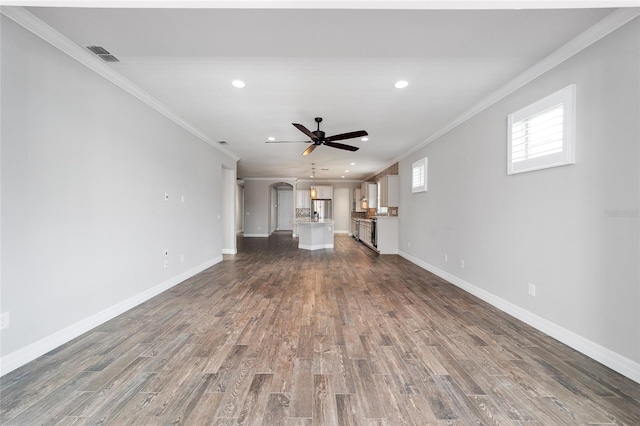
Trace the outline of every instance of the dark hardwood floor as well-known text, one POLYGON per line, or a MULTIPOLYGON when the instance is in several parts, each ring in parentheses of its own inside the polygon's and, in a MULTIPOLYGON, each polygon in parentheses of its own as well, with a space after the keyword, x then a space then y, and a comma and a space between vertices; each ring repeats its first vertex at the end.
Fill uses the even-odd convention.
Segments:
POLYGON ((395 255, 379 256, 347 236, 336 236, 336 249, 311 252, 297 249, 297 241, 281 233, 267 239, 239 238, 239 253, 162 294, 1 378, 0 423, 10 425, 69 424, 310 425, 498 424, 513 425, 640 424, 640 385, 639 385, 395 255))

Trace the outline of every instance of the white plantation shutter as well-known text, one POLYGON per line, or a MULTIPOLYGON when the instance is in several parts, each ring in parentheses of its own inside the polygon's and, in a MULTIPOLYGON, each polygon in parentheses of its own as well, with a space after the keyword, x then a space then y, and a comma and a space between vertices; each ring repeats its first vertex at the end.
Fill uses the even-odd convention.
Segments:
POLYGON ((412 192, 422 192, 427 191, 427 159, 426 157, 412 163, 412 192))
POLYGON ((575 163, 575 85, 571 85, 508 116, 508 166, 507 173, 511 174, 575 163))

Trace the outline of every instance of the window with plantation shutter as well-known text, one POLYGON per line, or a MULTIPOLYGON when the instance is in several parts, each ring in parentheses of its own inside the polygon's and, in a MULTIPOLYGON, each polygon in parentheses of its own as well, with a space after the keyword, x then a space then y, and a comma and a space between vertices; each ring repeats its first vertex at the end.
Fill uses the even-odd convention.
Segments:
POLYGON ((412 193, 427 191, 427 159, 426 157, 412 163, 412 193))
POLYGON ((575 85, 570 85, 508 116, 508 158, 507 175, 575 163, 575 85))

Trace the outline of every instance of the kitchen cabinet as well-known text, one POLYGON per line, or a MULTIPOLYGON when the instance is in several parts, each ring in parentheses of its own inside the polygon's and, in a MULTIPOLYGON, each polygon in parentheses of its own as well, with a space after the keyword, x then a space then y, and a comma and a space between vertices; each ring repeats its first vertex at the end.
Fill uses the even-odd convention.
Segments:
POLYGON ((376 225, 376 239, 377 251, 381 254, 398 254, 398 238, 399 234, 398 229, 398 217, 385 217, 381 216, 377 218, 376 225))
POLYGON ((361 219, 353 218, 352 223, 353 235, 355 239, 363 243, 380 254, 398 254, 398 217, 380 216, 373 220, 369 219, 361 219), (375 243, 372 239, 372 230, 375 225, 375 243))
POLYGON ((399 195, 398 197, 399 184, 398 175, 389 175, 381 178, 379 182, 380 184, 380 207, 398 207, 399 203, 399 195))
POLYGON ((375 250, 375 248, 371 239, 372 221, 368 219, 361 219, 359 229, 359 240, 375 250))
POLYGON ((377 184, 367 182, 363 182, 361 186, 361 196, 367 200, 367 208, 377 208, 377 184))
POLYGON ((297 190, 296 193, 296 208, 305 208, 310 209, 311 207, 310 191, 308 190, 297 190))
POLYGON ((317 199, 328 199, 332 200, 333 198, 333 187, 331 186, 316 186, 317 192, 317 199))
POLYGON ((354 209, 352 209, 356 212, 366 212, 365 208, 363 208, 362 203, 361 189, 359 188, 355 188, 353 192, 354 194, 353 198, 354 200, 354 209))

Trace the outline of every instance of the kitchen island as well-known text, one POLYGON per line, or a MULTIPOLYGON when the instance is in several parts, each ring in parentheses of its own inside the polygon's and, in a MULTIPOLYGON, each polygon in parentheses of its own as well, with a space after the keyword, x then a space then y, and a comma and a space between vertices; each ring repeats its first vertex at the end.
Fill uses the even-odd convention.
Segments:
POLYGON ((316 250, 330 248, 334 248, 334 231, 333 233, 334 224, 334 220, 320 220, 316 221, 297 221, 299 242, 298 248, 308 250, 316 250))

